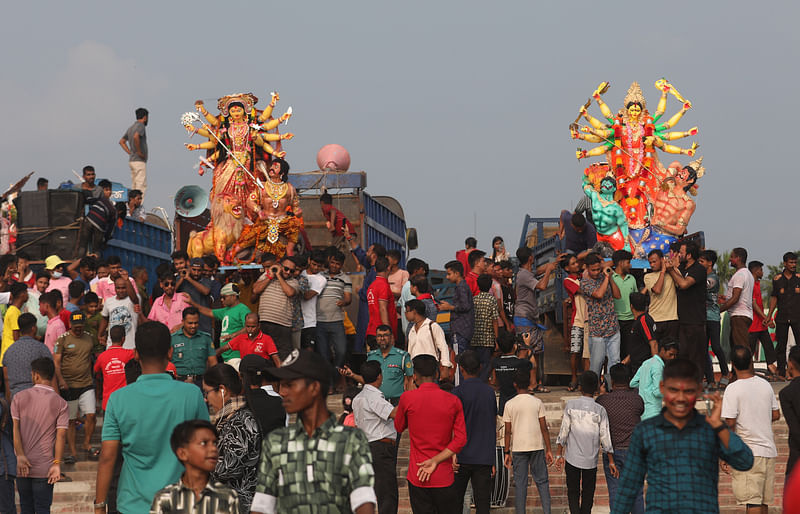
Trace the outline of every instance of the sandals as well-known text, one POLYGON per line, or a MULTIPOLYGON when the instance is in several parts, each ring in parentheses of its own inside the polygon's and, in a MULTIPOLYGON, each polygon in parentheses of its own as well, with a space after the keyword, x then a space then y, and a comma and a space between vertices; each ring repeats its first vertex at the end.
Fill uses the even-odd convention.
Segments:
POLYGON ((73 455, 69 455, 63 458, 63 463, 65 464, 74 465, 76 462, 76 457, 72 456, 73 455))
POLYGON ((533 390, 534 393, 547 393, 552 392, 547 388, 542 385, 543 384, 538 384, 533 390))
POLYGON ((578 383, 576 382, 571 382, 568 387, 568 391, 571 392, 576 392, 578 389, 578 383))
POLYGON ((84 450, 87 452, 89 459, 94 460, 99 458, 101 451, 99 448, 95 447, 91 447, 87 449, 84 450))

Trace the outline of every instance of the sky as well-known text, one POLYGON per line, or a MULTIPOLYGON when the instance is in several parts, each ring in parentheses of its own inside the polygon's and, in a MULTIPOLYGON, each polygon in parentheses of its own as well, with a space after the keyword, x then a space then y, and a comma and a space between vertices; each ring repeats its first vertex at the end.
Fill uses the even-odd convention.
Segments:
MULTIPOLYGON (((755 259, 775 264, 784 251, 797 248, 796 126, 788 122, 797 109, 800 51, 800 3, 787 1, 665 2, 518 1, 476 2, 470 0, 425 2, 269 2, 16 2, 6 9, 8 22, 0 34, 0 86, 6 121, 0 144, 0 183, 11 183, 31 171, 53 183, 73 178, 71 171, 93 163, 99 175, 130 185, 127 157, 117 143, 140 105, 150 110, 147 209, 162 205, 172 214, 172 195, 184 184, 210 185, 210 176, 199 177, 193 168, 199 154, 183 149, 189 139, 178 118, 202 98, 213 113, 218 96, 251 90, 265 106, 273 89, 280 92, 279 112, 291 105, 295 114, 286 128, 296 136, 283 146, 294 171, 314 171, 316 151, 329 142, 343 145, 351 152, 351 171, 367 171, 369 194, 394 196, 403 205, 408 226, 418 229, 420 248, 412 253, 439 269, 472 234, 486 251, 494 235, 503 236, 510 251, 518 246, 524 215, 552 218, 581 199, 580 176, 589 162, 574 159, 578 142, 571 139, 567 127, 593 90, 604 80, 612 84, 604 100, 616 111, 632 81, 639 81, 652 111, 660 96, 653 83, 664 76, 694 105, 675 130, 699 126, 698 140, 706 168, 689 231, 704 230, 708 247, 721 250, 744 245, 755 259)), ((671 97, 667 117, 681 106, 671 97)))

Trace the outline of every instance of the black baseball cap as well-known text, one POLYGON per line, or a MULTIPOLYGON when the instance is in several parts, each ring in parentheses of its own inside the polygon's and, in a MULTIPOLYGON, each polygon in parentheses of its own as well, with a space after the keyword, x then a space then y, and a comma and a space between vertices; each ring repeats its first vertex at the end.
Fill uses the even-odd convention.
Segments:
POLYGON ((290 380, 298 378, 308 378, 319 381, 326 384, 330 383, 332 372, 331 367, 324 357, 317 353, 312 351, 300 350, 294 349, 281 364, 281 368, 270 368, 268 373, 278 379, 285 379, 290 380))

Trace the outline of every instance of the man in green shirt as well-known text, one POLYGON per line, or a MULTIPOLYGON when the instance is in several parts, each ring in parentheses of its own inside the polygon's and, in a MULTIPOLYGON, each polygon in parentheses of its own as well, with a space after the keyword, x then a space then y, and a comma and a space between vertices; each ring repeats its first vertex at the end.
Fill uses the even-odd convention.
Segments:
POLYGON ((361 429, 337 424, 325 402, 331 377, 331 367, 319 353, 294 349, 279 368, 270 370, 271 375, 280 380, 280 392, 286 412, 297 414, 297 421, 293 425, 275 429, 264 440, 258 472, 256 490, 251 508, 252 513, 297 512, 353 512, 357 514, 374 514, 377 502, 374 490, 374 475, 371 455, 366 436, 361 429))
MULTIPOLYGON (((222 308, 212 309, 196 303, 187 295, 184 296, 190 304, 198 310, 201 315, 212 317, 221 321, 220 345, 224 345, 239 334, 244 332, 245 317, 252 312, 246 305, 240 302, 239 295, 240 292, 237 284, 229 283, 222 287, 221 292, 222 308)), ((225 362, 235 358, 240 358, 240 352, 233 350, 227 350, 220 355, 225 362)))
POLYGON ((211 335, 198 330, 199 324, 199 313, 197 308, 189 307, 183 310, 183 321, 181 330, 171 335, 172 361, 176 368, 178 380, 194 383, 200 387, 203 375, 208 367, 216 365, 216 358, 211 335))
POLYGON ((631 309, 629 297, 631 293, 638 291, 636 280, 634 276, 630 274, 632 254, 625 250, 618 250, 613 253, 612 258, 614 269, 612 279, 617 286, 620 292, 620 298, 614 298, 614 307, 617 317, 620 329, 620 361, 629 355, 629 344, 631 336, 631 329, 635 318, 631 309))
MULTIPOLYGON (((379 389, 383 394, 386 400, 396 407, 402 393, 410 387, 413 376, 413 364, 410 355, 405 351, 395 347, 393 333, 389 325, 379 325, 376 330, 377 349, 368 352, 366 361, 375 361, 380 362, 383 380, 379 389)), ((346 365, 342 374, 364 384, 363 377, 352 372, 346 365)))
POLYGON ((200 388, 174 380, 165 372, 171 351, 169 330, 159 322, 146 322, 138 327, 135 338, 136 344, 135 357, 141 364, 142 374, 135 382, 112 393, 107 405, 103 426, 101 455, 98 469, 94 504, 95 514, 105 513, 107 496, 117 455, 120 450, 124 459, 118 486, 117 508, 121 513, 148 513, 155 493, 166 484, 177 482, 182 472, 182 466, 171 451, 170 436, 175 426, 184 421, 194 419, 210 419, 200 388))

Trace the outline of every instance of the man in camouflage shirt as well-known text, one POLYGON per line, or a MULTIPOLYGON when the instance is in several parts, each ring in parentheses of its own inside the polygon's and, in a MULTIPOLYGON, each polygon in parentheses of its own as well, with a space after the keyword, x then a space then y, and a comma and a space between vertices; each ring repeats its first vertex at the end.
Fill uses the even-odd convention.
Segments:
POLYGON ((326 514, 343 513, 374 514, 377 501, 373 487, 374 475, 368 441, 360 429, 338 425, 325 404, 332 373, 329 365, 322 356, 314 352, 294 350, 279 368, 270 370, 271 375, 280 380, 280 393, 287 413, 297 413, 297 423, 272 431, 264 441, 259 467, 258 482, 251 509, 255 513, 291 512, 301 514, 321 513, 326 514))

